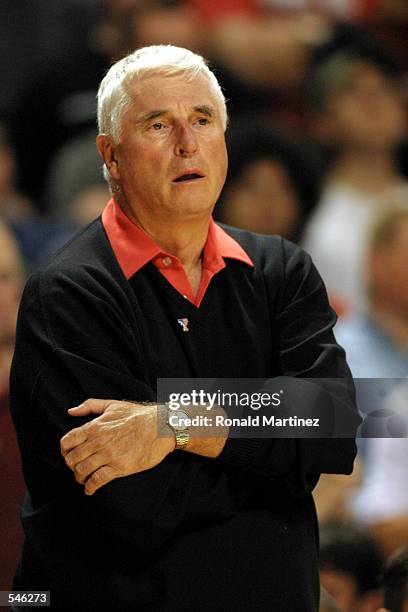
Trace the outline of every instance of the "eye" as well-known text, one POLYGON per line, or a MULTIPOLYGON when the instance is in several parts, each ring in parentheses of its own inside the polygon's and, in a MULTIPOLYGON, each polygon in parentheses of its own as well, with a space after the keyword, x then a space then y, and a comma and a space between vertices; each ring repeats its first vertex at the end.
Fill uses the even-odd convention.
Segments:
POLYGON ((155 131, 160 131, 164 126, 165 125, 161 122, 157 122, 151 125, 151 129, 155 131))
POLYGON ((202 117, 203 118, 199 118, 198 121, 199 124, 205 126, 203 125, 208 125, 210 122, 208 118, 202 117))

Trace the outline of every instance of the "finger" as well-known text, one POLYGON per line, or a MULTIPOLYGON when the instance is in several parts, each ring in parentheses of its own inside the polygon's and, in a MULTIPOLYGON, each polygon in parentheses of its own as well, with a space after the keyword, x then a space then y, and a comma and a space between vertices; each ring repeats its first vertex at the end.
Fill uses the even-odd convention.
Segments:
POLYGON ((82 416, 90 414, 102 414, 110 404, 112 400, 89 398, 79 405, 68 409, 69 414, 72 416, 82 416))
POLYGON ((87 441, 87 435, 86 430, 82 427, 78 427, 71 430, 61 438, 60 442, 61 454, 65 457, 67 453, 77 446, 87 441))
POLYGON ((97 490, 109 482, 116 478, 116 473, 114 469, 109 466, 103 466, 92 474, 92 476, 86 481, 85 490, 85 494, 89 496, 94 494, 96 490, 97 490))
POLYGON ((89 441, 89 440, 81 444, 65 454, 65 461, 70 469, 74 470, 76 465, 82 461, 83 461, 103 448, 103 440, 99 439, 89 441))
POLYGON ((105 466, 107 459, 102 453, 95 453, 95 454, 78 463, 74 468, 74 472, 77 482, 84 484, 89 477, 95 472, 104 466, 105 466))

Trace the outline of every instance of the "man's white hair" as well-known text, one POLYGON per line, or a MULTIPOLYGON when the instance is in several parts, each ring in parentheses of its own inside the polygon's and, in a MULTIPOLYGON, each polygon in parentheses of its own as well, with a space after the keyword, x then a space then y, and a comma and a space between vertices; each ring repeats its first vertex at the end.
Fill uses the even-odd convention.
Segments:
POLYGON ((203 57, 186 49, 169 45, 152 45, 135 51, 113 65, 101 82, 98 93, 98 127, 100 132, 111 136, 116 144, 120 142, 121 132, 121 121, 124 113, 134 101, 131 95, 131 85, 137 80, 147 76, 157 75, 168 76, 182 76, 188 81, 192 81, 200 74, 204 74, 208 78, 209 83, 219 102, 219 109, 223 126, 226 130, 227 118, 226 101, 220 86, 215 76, 208 66, 203 57))

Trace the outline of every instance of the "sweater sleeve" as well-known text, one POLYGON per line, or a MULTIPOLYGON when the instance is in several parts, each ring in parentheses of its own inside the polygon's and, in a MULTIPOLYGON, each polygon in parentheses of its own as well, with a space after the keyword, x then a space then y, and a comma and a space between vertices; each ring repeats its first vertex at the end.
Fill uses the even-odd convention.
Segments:
POLYGON ((302 403, 302 410, 320 417, 330 429, 325 431, 326 438, 288 438, 262 439, 249 439, 229 438, 217 460, 234 466, 249 474, 271 481, 280 483, 296 495, 303 495, 314 488, 321 472, 351 474, 356 451, 354 436, 360 421, 356 407, 353 381, 345 359, 345 353, 335 340, 333 329, 337 319, 329 304, 324 284, 311 259, 301 248, 282 240, 282 270, 276 273, 276 260, 266 265, 265 274, 271 312, 273 337, 277 346, 277 358, 281 376, 288 377, 292 404, 302 403))
POLYGON ((40 520, 43 513, 49 524, 53 517, 67 512, 68 518, 79 515, 93 527, 97 526, 122 541, 130 542, 139 549, 146 550, 161 546, 181 523, 188 524, 205 520, 224 520, 233 515, 247 494, 246 481, 226 469, 221 470, 210 460, 185 453, 173 453, 151 470, 114 480, 103 487, 90 497, 85 496, 82 485, 78 484, 61 456, 59 442, 66 432, 95 417, 72 418, 67 412, 68 407, 77 405, 88 397, 155 401, 155 393, 149 385, 143 356, 138 354, 128 317, 122 316, 101 283, 88 278, 86 282, 76 282, 69 273, 54 272, 37 274, 28 282, 21 303, 11 381, 12 412, 22 454, 24 475, 31 498, 30 522, 40 520))

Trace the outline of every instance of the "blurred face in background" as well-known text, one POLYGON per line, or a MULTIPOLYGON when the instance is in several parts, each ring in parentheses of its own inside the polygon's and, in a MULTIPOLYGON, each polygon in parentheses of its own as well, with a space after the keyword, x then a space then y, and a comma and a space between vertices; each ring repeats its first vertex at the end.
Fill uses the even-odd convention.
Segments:
POLYGON ((340 611, 341 612, 356 612, 357 597, 356 586, 352 577, 345 573, 334 570, 322 570, 320 576, 321 584, 334 599, 340 611))
POLYGON ((356 581, 352 575, 336 570, 323 569, 320 573, 320 578, 321 584, 334 599, 340 612, 377 612, 383 601, 379 591, 371 591, 363 593, 359 592, 356 581))
POLYGON ((396 145, 404 136, 407 125, 403 97, 394 82, 383 74, 381 70, 374 65, 363 62, 358 62, 347 84, 339 91, 328 98, 326 105, 326 109, 319 121, 324 140, 333 145, 363 149, 388 149, 396 145))
POLYGON ((103 210, 111 196, 107 185, 100 184, 96 184, 88 187, 77 194, 71 203, 70 208, 70 217, 79 228, 85 226, 90 223, 103 212, 103 210))
POLYGON ((15 160, 11 149, 7 142, 6 135, 0 123, 0 198, 2 194, 7 195, 14 190, 16 169, 15 168, 15 160))
POLYGON ((16 321, 18 308, 22 287, 23 278, 20 260, 17 248, 12 238, 3 226, 0 225, 0 344, 14 343, 16 321))
POLYGON ((130 25, 131 29, 131 37, 136 47, 142 47, 154 44, 171 44, 189 49, 195 51, 199 51, 202 47, 202 41, 205 30, 199 20, 195 13, 190 7, 183 4, 164 6, 150 0, 138 8, 134 13, 131 19, 130 25))
POLYGON ((373 297, 380 299, 382 303, 386 304, 397 314, 408 320, 408 217, 399 223, 395 231, 392 241, 388 244, 377 246, 370 255, 369 260, 369 279, 373 297))
POLYGON ((227 224, 259 233, 270 234, 277 234, 287 237, 291 236, 300 218, 300 208, 296 193, 291 184, 288 173, 283 164, 277 161, 268 159, 261 159, 246 165, 238 178, 232 183, 226 186, 222 204, 222 220, 227 224))

